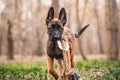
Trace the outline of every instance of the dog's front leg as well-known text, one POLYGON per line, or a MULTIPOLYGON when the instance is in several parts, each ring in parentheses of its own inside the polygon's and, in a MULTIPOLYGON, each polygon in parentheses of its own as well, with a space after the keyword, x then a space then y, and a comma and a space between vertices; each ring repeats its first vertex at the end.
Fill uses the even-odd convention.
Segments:
POLYGON ((62 59, 58 59, 57 62, 58 60, 59 72, 59 77, 62 78, 63 76, 64 71, 62 61, 62 59))
POLYGON ((47 55, 48 67, 48 72, 56 79, 54 80, 58 80, 58 75, 55 71, 53 65, 53 60, 54 62, 53 58, 52 58, 47 55))

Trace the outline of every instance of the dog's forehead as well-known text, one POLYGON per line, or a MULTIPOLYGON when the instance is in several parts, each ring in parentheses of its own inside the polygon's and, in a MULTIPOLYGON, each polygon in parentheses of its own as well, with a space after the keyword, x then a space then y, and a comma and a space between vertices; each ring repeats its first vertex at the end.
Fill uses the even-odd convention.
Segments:
POLYGON ((60 26, 61 22, 58 18, 55 18, 51 20, 51 24, 59 24, 60 26))
POLYGON ((55 18, 51 20, 49 26, 49 27, 54 24, 58 24, 62 26, 62 25, 61 21, 57 18, 55 18))
POLYGON ((59 22, 61 21, 57 18, 55 18, 50 21, 54 22, 59 22))

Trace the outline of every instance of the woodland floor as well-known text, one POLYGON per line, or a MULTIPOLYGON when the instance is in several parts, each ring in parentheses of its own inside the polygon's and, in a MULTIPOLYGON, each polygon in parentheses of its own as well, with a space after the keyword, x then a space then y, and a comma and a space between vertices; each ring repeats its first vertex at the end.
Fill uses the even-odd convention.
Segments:
MULTIPOLYGON (((5 56, 0 56, 0 80, 54 80, 52 76, 49 73, 48 75, 47 66, 46 57, 44 56, 40 57, 36 56, 31 56, 23 55, 25 56, 15 55, 14 58, 16 59, 12 60, 7 60, 5 56)), ((106 60, 106 57, 107 56, 98 54, 99 55, 95 55, 91 54, 93 55, 87 55, 88 60, 81 60, 83 59, 79 56, 81 55, 75 55, 75 59, 76 65, 75 70, 78 76, 79 75, 82 79, 83 80, 120 80, 120 60, 114 61, 110 60, 106 60)), ((55 61, 55 65, 54 66, 56 69, 57 71, 58 66, 55 61)))
MULTIPOLYGON (((1 55, 3 56, 0 56, 0 63, 13 62, 29 62, 30 61, 35 62, 33 61, 37 62, 36 61, 46 62, 46 60, 47 60, 45 55, 41 56, 37 56, 33 55, 35 56, 31 55, 14 55, 14 60, 7 60, 6 56, 5 55, 1 55)), ((87 54, 86 56, 88 60, 106 60, 107 58, 108 57, 104 54, 87 54)), ((82 60, 82 59, 81 55, 75 55, 74 59, 75 61, 76 62, 82 60)))
MULTIPOLYGON (((52 76, 49 74, 48 73, 47 68, 47 64, 45 62, 41 62, 39 61, 37 62, 20 62, 4 63, 0 63, 0 80, 54 80, 52 76)), ((78 76, 79 75, 82 79, 83 80, 120 80, 120 61, 103 60, 80 60, 82 61, 77 61, 76 64, 75 70, 78 76)), ((57 70, 58 66, 55 62, 54 66, 57 70)))

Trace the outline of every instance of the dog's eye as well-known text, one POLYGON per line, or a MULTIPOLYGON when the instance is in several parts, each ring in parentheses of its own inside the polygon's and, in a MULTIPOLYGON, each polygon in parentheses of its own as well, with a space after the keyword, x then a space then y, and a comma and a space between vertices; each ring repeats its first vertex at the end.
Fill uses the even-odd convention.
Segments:
POLYGON ((59 30, 63 30, 63 28, 59 25, 57 26, 59 30))
POLYGON ((48 28, 49 31, 52 31, 54 29, 52 28, 48 28))
POLYGON ((63 30, 63 28, 59 27, 59 30, 63 30))

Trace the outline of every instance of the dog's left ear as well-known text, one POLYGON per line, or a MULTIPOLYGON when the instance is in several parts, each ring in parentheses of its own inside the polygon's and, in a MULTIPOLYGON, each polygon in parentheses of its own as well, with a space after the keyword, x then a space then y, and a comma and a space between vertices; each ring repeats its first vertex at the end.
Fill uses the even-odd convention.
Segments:
POLYGON ((67 20, 65 8, 61 8, 59 15, 59 19, 60 19, 64 27, 65 23, 66 25, 67 20))

